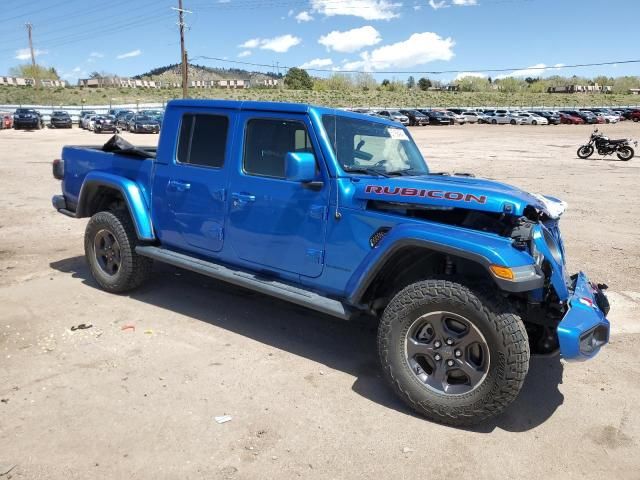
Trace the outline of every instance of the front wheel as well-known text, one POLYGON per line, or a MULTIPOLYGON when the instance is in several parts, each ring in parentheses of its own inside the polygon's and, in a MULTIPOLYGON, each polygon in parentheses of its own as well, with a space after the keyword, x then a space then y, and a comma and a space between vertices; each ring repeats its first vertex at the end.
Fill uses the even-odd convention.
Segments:
POLYGON ((633 149, 629 146, 624 146, 619 149, 617 153, 617 156, 620 160, 627 161, 633 158, 635 153, 633 149))
POLYGON ((516 125, 517 122, 515 120, 511 120, 510 123, 512 125, 516 125))
POLYGON ((378 350, 385 376, 396 392, 409 406, 428 419, 451 425, 470 425, 499 414, 516 398, 523 384, 529 365, 529 344, 524 324, 512 306, 497 297, 480 295, 460 283, 444 280, 425 280, 410 285, 396 295, 384 311, 378 330, 378 350))
POLYGON ((84 238, 85 254, 92 275, 101 288, 109 292, 118 293, 129 291, 141 285, 150 274, 153 261, 134 252, 138 241, 134 225, 127 211, 116 210, 99 212, 92 216, 87 225, 84 238))
POLYGON ((584 159, 588 158, 592 155, 594 151, 594 147, 590 145, 584 145, 579 148, 577 152, 577 156, 582 159, 584 159))
POLYGON ((532 123, 532 125, 535 125, 533 126, 537 125, 537 121, 535 120, 533 120, 532 123))

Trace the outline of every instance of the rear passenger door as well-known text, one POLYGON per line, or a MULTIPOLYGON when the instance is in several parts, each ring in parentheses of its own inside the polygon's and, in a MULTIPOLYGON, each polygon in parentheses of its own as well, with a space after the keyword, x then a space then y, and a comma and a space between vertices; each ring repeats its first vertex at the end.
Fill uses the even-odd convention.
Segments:
POLYGON ((163 244, 183 250, 204 253, 221 251, 224 240, 224 226, 227 197, 228 163, 235 112, 222 110, 218 112, 207 109, 206 113, 183 111, 179 123, 176 147, 173 158, 165 159, 166 163, 157 163, 154 181, 153 198, 153 207, 155 227, 163 244))
POLYGON ((228 237, 231 247, 240 259, 275 272, 286 272, 314 278, 322 273, 324 262, 324 246, 328 209, 330 184, 311 125, 306 115, 259 112, 243 112, 239 121, 244 132, 243 147, 238 153, 239 160, 230 177, 230 205, 228 224, 228 237), (314 185, 285 180, 285 157, 288 152, 308 152, 316 155, 317 181, 314 185))

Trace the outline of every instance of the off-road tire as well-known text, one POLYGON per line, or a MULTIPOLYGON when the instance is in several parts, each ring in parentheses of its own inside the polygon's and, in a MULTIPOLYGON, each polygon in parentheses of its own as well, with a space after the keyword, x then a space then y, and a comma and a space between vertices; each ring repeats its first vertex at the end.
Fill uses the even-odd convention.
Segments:
POLYGON ((629 146, 625 146, 625 147, 620 148, 617 154, 618 158, 623 161, 627 161, 633 158, 635 154, 633 148, 629 146), (626 155, 622 155, 623 150, 624 151, 630 152, 626 155))
POLYGON ((421 281, 407 286, 394 297, 383 313, 378 330, 378 344, 379 356, 386 379, 399 396, 415 411, 433 421, 456 426, 472 425, 499 414, 516 398, 523 384, 528 369, 530 353, 526 329, 514 306, 489 292, 481 293, 456 282, 439 279, 421 281), (407 334, 418 319, 426 313, 443 311, 464 316, 483 334, 490 354, 490 362, 484 379, 471 391, 458 395, 435 392, 420 381, 408 364, 406 352, 407 334))
POLYGON ((594 147, 589 145, 585 146, 581 146, 577 151, 577 156, 582 159, 586 159, 590 157, 594 152, 594 147))
POLYGON ((128 212, 121 210, 103 211, 92 216, 87 225, 84 238, 85 256, 89 265, 92 276, 102 289, 114 293, 120 293, 132 290, 140 286, 150 275, 153 263, 151 259, 138 255, 135 251, 135 247, 139 243, 133 223, 128 212), (114 275, 108 275, 100 266, 96 257, 94 240, 99 231, 109 231, 119 244, 120 254, 120 267, 114 275))

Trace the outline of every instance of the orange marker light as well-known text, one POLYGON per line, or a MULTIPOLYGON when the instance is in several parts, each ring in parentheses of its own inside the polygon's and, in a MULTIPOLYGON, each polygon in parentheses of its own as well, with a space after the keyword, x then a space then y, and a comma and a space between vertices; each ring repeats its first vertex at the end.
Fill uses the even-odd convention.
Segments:
POLYGON ((491 265, 490 268, 491 271, 495 276, 503 279, 512 280, 514 279, 514 275, 513 271, 509 268, 495 265, 491 265))

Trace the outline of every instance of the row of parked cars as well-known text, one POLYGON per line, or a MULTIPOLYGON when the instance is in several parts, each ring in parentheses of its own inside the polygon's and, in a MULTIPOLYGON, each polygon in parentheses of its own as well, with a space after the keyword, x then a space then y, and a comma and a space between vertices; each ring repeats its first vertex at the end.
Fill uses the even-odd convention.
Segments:
MULTIPOLYGON (((124 130, 135 133, 159 133, 164 114, 163 110, 143 110, 139 112, 128 110, 111 110, 106 114, 99 114, 91 110, 84 110, 80 115, 78 123, 80 128, 98 133, 120 131, 124 130)), ((29 108, 18 108, 14 113, 0 112, 0 129, 24 129, 37 130, 45 128, 46 124, 42 114, 37 110, 29 108)), ((48 128, 72 128, 73 122, 72 118, 67 111, 60 110, 51 112, 49 119, 48 128)))
POLYGON ((122 131, 122 130, 134 133, 159 133, 161 126, 164 114, 162 110, 143 110, 139 112, 135 112, 130 110, 111 110, 105 115, 98 114, 94 111, 83 111, 80 117, 79 124, 80 128, 98 133, 122 131))
POLYGON ((586 109, 546 110, 518 110, 496 109, 464 109, 458 108, 446 109, 389 109, 385 110, 356 108, 350 110, 359 113, 390 119, 406 126, 445 125, 472 123, 524 125, 593 124, 615 123, 626 120, 640 121, 640 109, 625 108, 621 109, 598 108, 586 109))

